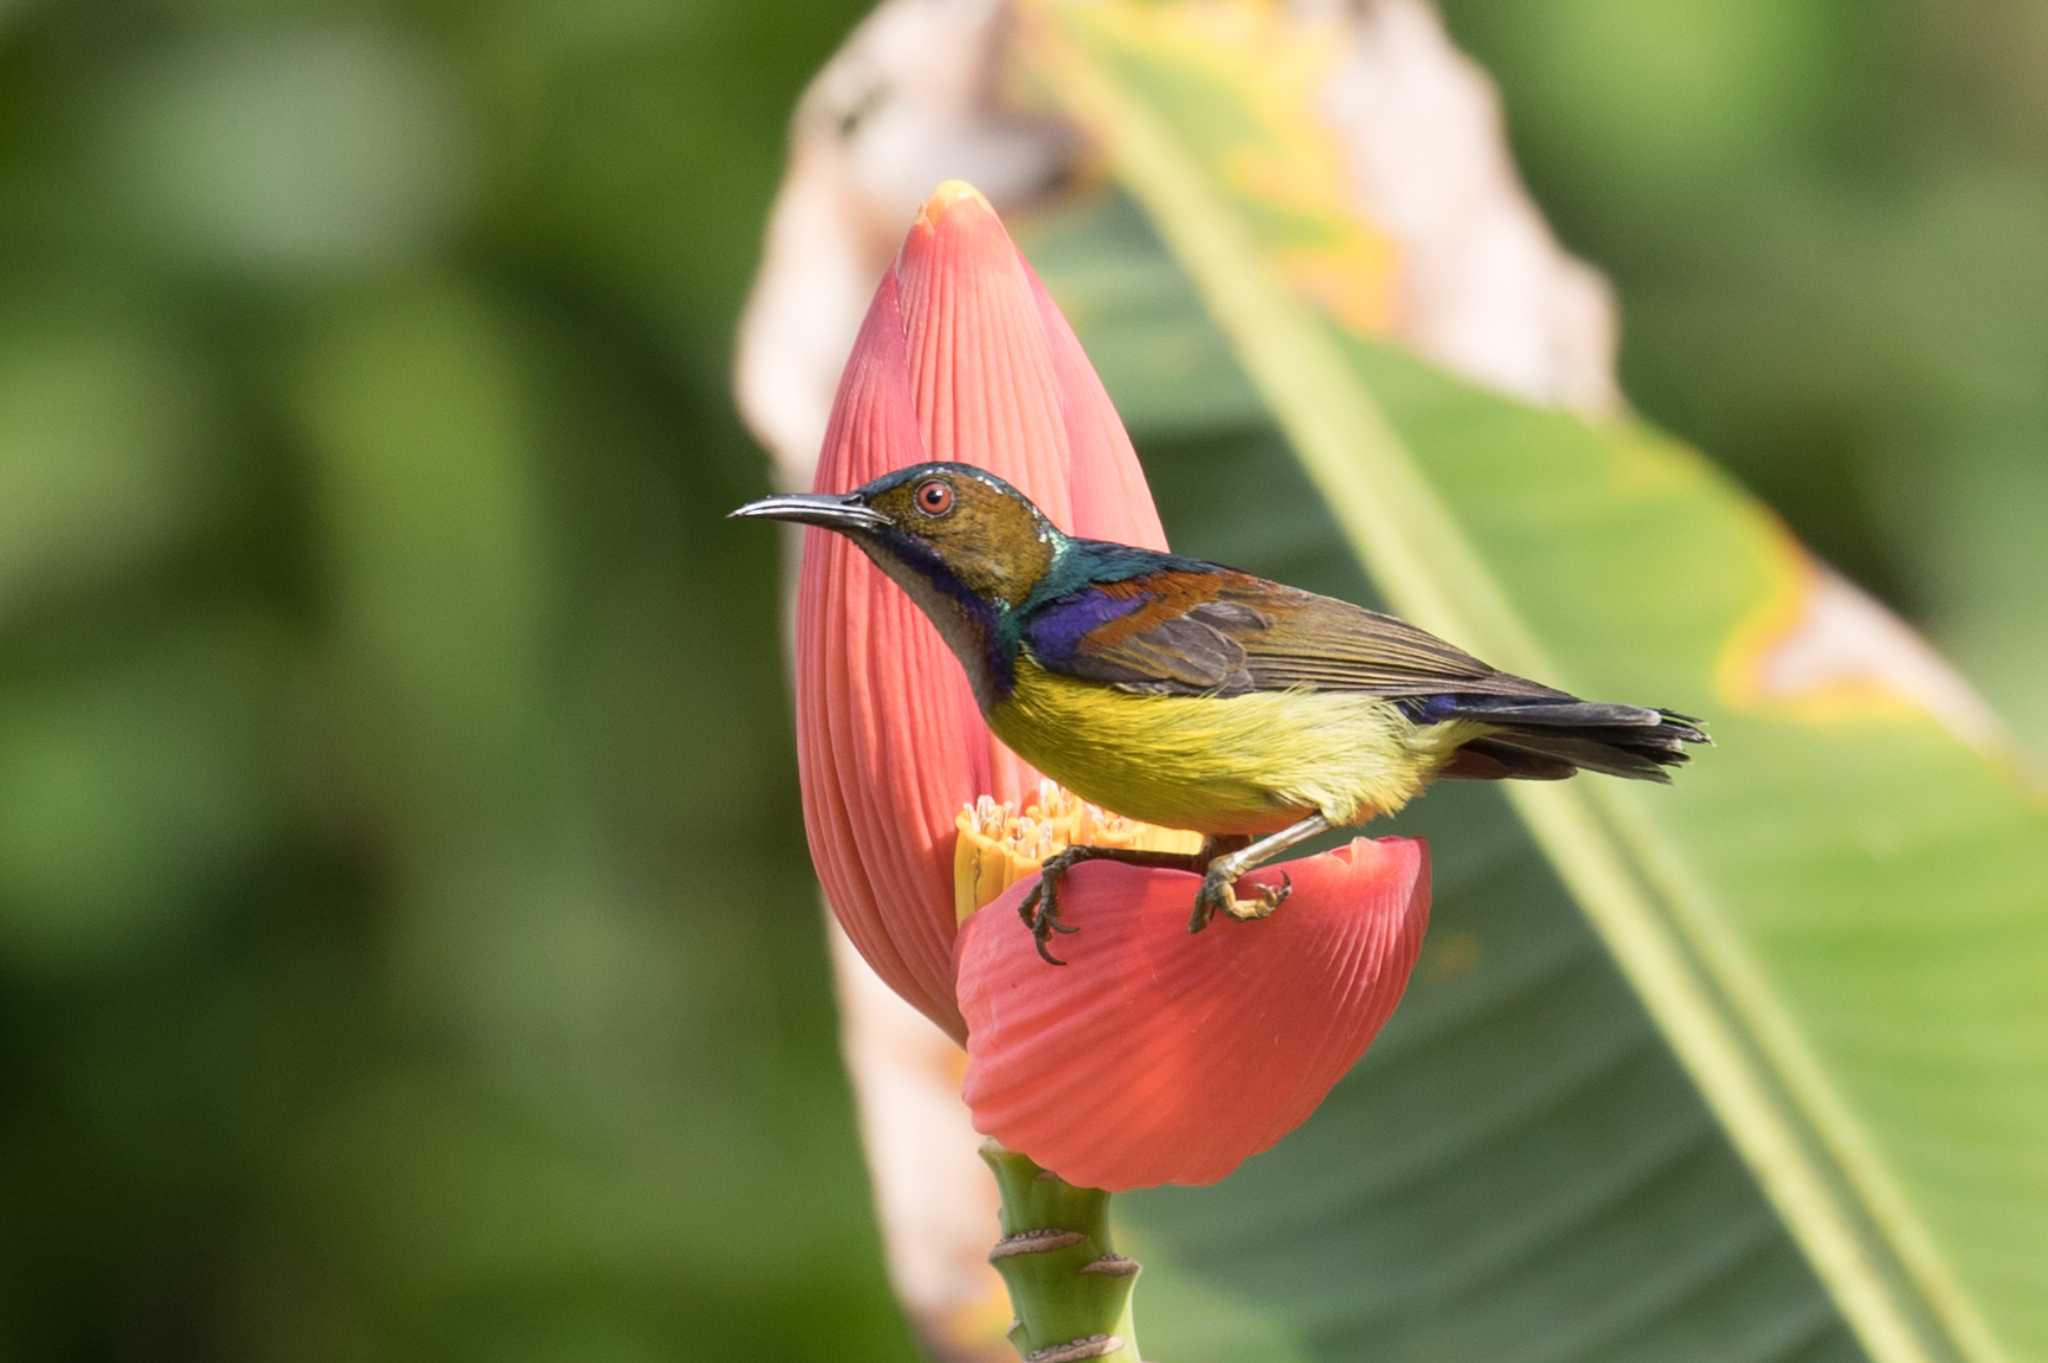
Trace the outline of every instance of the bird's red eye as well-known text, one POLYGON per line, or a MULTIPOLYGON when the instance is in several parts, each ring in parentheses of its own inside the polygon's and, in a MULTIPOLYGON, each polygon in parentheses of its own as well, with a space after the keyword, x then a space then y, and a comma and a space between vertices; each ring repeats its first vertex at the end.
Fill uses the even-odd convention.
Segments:
POLYGON ((954 491, 948 483, 940 479, 931 479, 919 485, 914 494, 914 501, 919 511, 929 516, 936 517, 944 515, 952 508, 954 501, 954 491))

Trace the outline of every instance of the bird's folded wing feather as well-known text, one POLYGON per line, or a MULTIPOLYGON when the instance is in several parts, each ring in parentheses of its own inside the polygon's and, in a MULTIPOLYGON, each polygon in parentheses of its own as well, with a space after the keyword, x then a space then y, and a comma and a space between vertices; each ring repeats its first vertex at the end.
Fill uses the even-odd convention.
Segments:
POLYGON ((1229 569, 1179 560, 1173 565, 1108 581, 1092 581, 1029 612, 1022 626, 1023 641, 1048 671, 1140 692, 1233 695, 1252 691, 1337 690, 1401 698, 1446 693, 1549 697, 1563 694, 1496 670, 1419 628, 1393 617, 1229 569))

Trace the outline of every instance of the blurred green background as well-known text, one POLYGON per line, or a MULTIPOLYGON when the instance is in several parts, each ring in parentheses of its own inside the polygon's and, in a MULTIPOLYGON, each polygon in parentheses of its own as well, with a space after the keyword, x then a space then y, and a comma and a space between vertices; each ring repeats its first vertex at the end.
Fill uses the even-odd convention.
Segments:
MULTIPOLYGON (((0 1215, 0 1355, 40 1359, 900 1359, 909 1341, 885 1288, 836 1047, 822 933, 801 838, 779 657, 773 538, 719 520, 767 479, 727 397, 730 346, 796 95, 862 7, 622 0, 573 4, 19 0, 0 4, 0 1215)), ((1451 1, 1452 34, 1499 79, 1523 171, 1567 244, 1610 273, 1624 306, 1623 385, 1650 416, 1697 441, 1779 507, 1804 537, 1934 636, 2040 754, 2048 745, 2047 551, 2037 525, 2048 483, 2048 7, 1990 0, 1736 0, 1691 10, 1619 0, 1451 1)))

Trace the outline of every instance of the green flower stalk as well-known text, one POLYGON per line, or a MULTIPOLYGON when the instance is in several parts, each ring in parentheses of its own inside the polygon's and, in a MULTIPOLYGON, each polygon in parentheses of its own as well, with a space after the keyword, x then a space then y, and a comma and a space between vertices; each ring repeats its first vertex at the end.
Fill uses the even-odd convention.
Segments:
POLYGON ((1007 1335, 1026 1363, 1077 1363, 1082 1360, 1140 1363, 1130 1300, 1141 1265, 1113 1251, 1108 1228, 1109 1193, 1069 1184, 1025 1157, 991 1140, 983 1143, 980 1154, 996 1176, 1000 1192, 1002 1237, 990 1252, 990 1260, 1004 1280, 1017 1316, 1007 1335))

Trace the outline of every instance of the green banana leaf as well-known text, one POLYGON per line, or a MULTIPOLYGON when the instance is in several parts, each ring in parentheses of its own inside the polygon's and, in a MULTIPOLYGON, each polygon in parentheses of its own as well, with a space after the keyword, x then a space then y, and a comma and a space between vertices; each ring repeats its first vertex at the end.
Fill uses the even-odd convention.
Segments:
POLYGON ((1286 156, 1242 62, 1216 64, 1093 7, 1047 7, 1037 70, 1054 100, 1102 134, 1129 200, 1098 195, 1019 227, 1020 240, 1071 317, 1133 429, 1177 548, 1399 611, 1506 667, 1600 698, 1659 704, 1707 717, 1717 741, 1669 790, 1587 779, 1557 786, 1441 786, 1391 827, 1430 838, 1438 874, 1433 932, 1405 1004, 1365 1062, 1303 1130, 1220 1186, 1124 1198, 1131 1239, 1149 1266, 1137 1309, 1148 1351, 1165 1358, 1428 1360, 2013 1360, 2048 1358, 2048 813, 2006 757, 1942 706, 1916 643, 1802 553, 1773 517, 1697 455, 1634 420, 1593 421, 1512 401, 1439 373, 1323 303, 1288 263, 1356 229, 1298 205, 1284 214, 1238 184, 1247 162, 1286 156))

